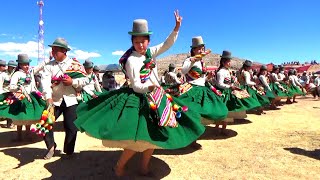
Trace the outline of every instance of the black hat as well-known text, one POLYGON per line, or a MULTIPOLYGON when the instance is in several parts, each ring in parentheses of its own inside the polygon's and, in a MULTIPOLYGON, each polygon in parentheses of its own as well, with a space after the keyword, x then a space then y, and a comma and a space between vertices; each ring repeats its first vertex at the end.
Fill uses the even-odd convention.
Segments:
POLYGON ((273 70, 279 69, 279 66, 278 65, 274 65, 273 68, 273 70))
POLYGON ((288 72, 288 75, 293 75, 294 74, 294 70, 292 69, 291 68, 288 72))
POLYGON ((267 70, 267 66, 263 65, 260 67, 260 71, 263 70, 267 70))
POLYGON ((169 68, 175 68, 176 67, 175 64, 171 63, 169 64, 169 68))
POLYGON ((279 65, 279 69, 282 70, 284 70, 284 67, 281 65, 279 65))
POLYGON ((246 61, 242 64, 247 67, 251 67, 252 66, 252 62, 249 60, 244 60, 246 61))
POLYGON ((231 54, 231 52, 229 51, 225 51, 227 50, 223 51, 221 57, 220 55, 221 59, 232 59, 231 54))

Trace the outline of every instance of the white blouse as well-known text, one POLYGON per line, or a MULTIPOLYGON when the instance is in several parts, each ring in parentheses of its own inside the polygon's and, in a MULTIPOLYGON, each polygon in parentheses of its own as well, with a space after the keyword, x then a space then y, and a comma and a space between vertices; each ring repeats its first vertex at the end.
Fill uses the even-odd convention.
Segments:
MULTIPOLYGON (((189 74, 188 73, 192 67, 196 67, 202 70, 202 65, 200 61, 192 62, 191 62, 190 58, 188 58, 183 62, 183 66, 181 70, 182 74, 187 75, 185 74, 189 74)), ((192 80, 188 82, 188 83, 200 86, 205 86, 205 82, 206 78, 205 74, 202 74, 200 78, 192 80)))
POLYGON ((229 89, 231 86, 231 84, 227 84, 225 83, 225 79, 226 79, 230 80, 231 83, 231 76, 231 75, 229 70, 225 68, 221 68, 217 73, 217 86, 222 89, 229 89))
POLYGON ((45 61, 38 65, 32 68, 29 67, 29 72, 28 72, 30 79, 30 83, 26 84, 27 83, 21 84, 19 84, 19 80, 21 79, 25 79, 27 77, 27 73, 25 72, 21 69, 13 73, 12 77, 11 78, 9 87, 9 91, 14 92, 16 92, 21 89, 26 93, 30 94, 32 92, 38 91, 37 87, 36 86, 34 75, 38 73, 39 71, 43 70, 44 66, 51 60, 47 59, 45 61))
POLYGON ((264 87, 271 91, 271 89, 267 81, 267 79, 265 75, 260 75, 259 78, 260 81, 264 87))
POLYGON ((252 81, 251 82, 251 77, 250 72, 246 71, 243 71, 245 82, 246 85, 252 86, 256 85, 256 83, 252 81))
POLYGON ((100 84, 99 84, 97 76, 95 74, 91 73, 92 74, 87 75, 87 77, 89 80, 88 79, 88 84, 83 87, 83 90, 92 96, 93 96, 95 91, 102 93, 100 92, 102 92, 100 86, 100 84), (92 77, 91 81, 90 78, 90 77, 92 77))

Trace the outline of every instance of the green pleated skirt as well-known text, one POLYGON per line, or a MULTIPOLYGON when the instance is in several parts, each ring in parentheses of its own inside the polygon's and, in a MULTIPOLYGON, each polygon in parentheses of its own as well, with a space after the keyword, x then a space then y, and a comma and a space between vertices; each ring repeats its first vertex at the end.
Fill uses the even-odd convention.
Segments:
POLYGON ((36 123, 41 117, 43 111, 46 107, 46 102, 40 97, 35 93, 31 93, 30 96, 31 102, 26 98, 25 98, 20 101, 21 100, 16 100, 10 105, 6 104, 8 103, 3 103, 4 101, 11 93, 6 93, 0 95, 0 107, 0 117, 5 118, 12 119, 14 124, 19 125, 30 125, 36 123))
MULTIPOLYGON (((131 88, 121 88, 121 89, 103 93, 99 95, 99 97, 79 105, 77 109, 77 117, 75 124, 81 132, 84 132, 90 136, 102 140, 104 146, 111 147, 125 148, 137 151, 143 151, 151 148, 176 149, 184 147, 188 145, 200 137, 203 133, 205 129, 203 125, 199 122, 200 117, 199 113, 195 112, 191 108, 186 112, 182 112, 180 118, 177 118, 178 126, 179 127, 159 126, 157 117, 150 108, 146 95, 144 94, 135 93, 131 88)), ((179 100, 173 97, 173 102, 181 106, 185 105, 179 100)), ((163 111, 162 106, 158 107, 159 112, 163 111)))
POLYGON ((282 90, 279 86, 279 84, 274 83, 270 83, 269 85, 275 96, 275 97, 286 98, 290 97, 292 96, 288 90, 289 89, 287 89, 283 86, 282 85, 283 89, 282 90))
MULTIPOLYGON (((79 99, 78 101, 79 103, 86 102, 94 98, 90 95, 90 94, 85 91, 82 91, 81 94, 81 100, 79 99)), ((100 92, 96 91, 93 92, 93 93, 98 96, 101 94, 100 92)))
POLYGON ((209 88, 205 86, 200 86, 192 85, 192 88, 188 91, 180 95, 178 98, 183 101, 183 103, 197 112, 204 118, 208 120, 217 121, 218 121, 222 120, 226 118, 228 114, 228 109, 224 102, 222 101, 222 97, 221 97, 217 95, 209 88))
POLYGON ((293 95, 300 96, 301 95, 305 95, 305 93, 297 86, 291 85, 290 84, 289 89, 293 95))
POLYGON ((231 89, 220 89, 223 94, 223 101, 226 105, 229 111, 233 112, 237 112, 251 110, 261 106, 261 105, 258 100, 253 97, 242 98, 240 99, 233 94, 232 93, 231 89))
POLYGON ((265 106, 270 104, 270 102, 267 96, 265 95, 263 95, 257 92, 258 91, 252 88, 247 85, 246 85, 242 87, 247 90, 251 97, 257 100, 260 104, 260 106, 265 106))

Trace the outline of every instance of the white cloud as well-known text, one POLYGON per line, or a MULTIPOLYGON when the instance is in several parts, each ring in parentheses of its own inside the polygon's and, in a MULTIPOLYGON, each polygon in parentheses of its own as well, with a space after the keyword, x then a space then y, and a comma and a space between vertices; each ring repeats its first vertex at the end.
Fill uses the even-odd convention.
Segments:
POLYGON ((120 56, 124 54, 125 52, 126 51, 118 50, 113 52, 112 51, 112 55, 115 55, 120 56))
POLYGON ((9 36, 5 33, 1 33, 3 34, 0 34, 0 36, 9 36))
MULTIPOLYGON (((16 58, 18 54, 24 53, 28 54, 31 59, 37 59, 38 57, 38 43, 35 41, 29 41, 26 43, 20 43, 10 42, 0 43, 0 57, 3 56, 8 56, 14 58, 16 58)), ((102 57, 99 53, 83 51, 84 50, 70 50, 72 51, 67 54, 72 57, 75 57, 80 60, 85 59, 92 57, 102 57)), ((45 56, 49 56, 49 52, 51 48, 45 46, 45 56)))
POLYGON ((12 56, 15 57, 19 54, 21 53, 25 53, 29 55, 30 58, 37 58, 38 56, 38 46, 37 42, 33 41, 29 41, 26 43, 20 43, 10 42, 0 43, 0 55, 12 56))
POLYGON ((101 57, 102 56, 98 53, 93 52, 89 52, 81 50, 75 50, 73 51, 69 53, 67 53, 71 56, 75 57, 79 60, 83 60, 89 58, 101 57))

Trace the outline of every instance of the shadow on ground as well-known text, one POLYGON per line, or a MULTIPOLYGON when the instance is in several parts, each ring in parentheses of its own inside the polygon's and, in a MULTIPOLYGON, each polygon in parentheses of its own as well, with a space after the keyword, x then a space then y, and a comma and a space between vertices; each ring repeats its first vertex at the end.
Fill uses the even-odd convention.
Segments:
MULTIPOLYGON (((58 160, 45 164, 44 167, 53 175, 46 179, 114 179, 116 178, 111 168, 114 167, 122 151, 80 151, 82 152, 73 154, 72 158, 67 158, 66 155, 56 152, 57 156, 60 157, 58 160)), ((161 179, 170 174, 171 170, 169 166, 165 162, 160 159, 153 157, 150 162, 150 170, 152 171, 153 177, 144 177, 138 175, 139 170, 138 168, 140 163, 139 161, 141 158, 141 153, 138 153, 134 158, 129 161, 128 166, 127 173, 127 177, 121 178, 119 179, 161 179)), ((9 156, 16 158, 21 163, 14 169, 17 169, 32 162, 37 159, 41 159, 46 151, 45 149, 31 148, 13 148, 0 151, 9 156)))
POLYGON ((234 122, 232 123, 228 123, 228 125, 238 125, 249 124, 253 122, 248 119, 234 119, 234 122))
MULTIPOLYGON (((199 140, 219 140, 231 138, 237 136, 238 133, 235 131, 230 129, 226 129, 226 131, 227 135, 222 135, 220 132, 220 130, 214 127, 208 126, 206 126, 206 130, 202 136, 200 136, 199 140)), ((174 150, 158 149, 155 150, 154 154, 163 155, 179 155, 190 154, 200 149, 198 149, 192 148, 192 146, 188 146, 183 148, 174 150)), ((200 142, 197 143, 201 144, 200 142)))
POLYGON ((307 150, 296 147, 292 147, 294 148, 283 148, 286 150, 294 154, 302 155, 305 156, 316 159, 316 160, 320 160, 320 149, 317 149, 309 151, 307 150))
POLYGON ((23 130, 23 141, 20 142, 16 141, 15 140, 17 136, 17 134, 16 130, 11 130, 13 131, 4 132, 0 133, 0 148, 14 147, 19 146, 31 144, 36 143, 44 140, 42 139, 44 138, 40 137, 34 133, 31 134, 31 139, 27 140, 25 137, 25 134, 23 130))

